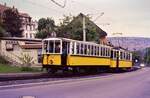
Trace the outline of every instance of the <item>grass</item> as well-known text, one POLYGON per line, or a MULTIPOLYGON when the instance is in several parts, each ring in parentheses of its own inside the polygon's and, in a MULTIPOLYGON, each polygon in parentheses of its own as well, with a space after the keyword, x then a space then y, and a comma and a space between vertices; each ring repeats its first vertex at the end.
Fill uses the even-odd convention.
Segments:
POLYGON ((0 73, 16 73, 29 72, 40 72, 40 69, 38 68, 34 68, 24 67, 20 67, 10 66, 7 64, 0 64, 0 73))

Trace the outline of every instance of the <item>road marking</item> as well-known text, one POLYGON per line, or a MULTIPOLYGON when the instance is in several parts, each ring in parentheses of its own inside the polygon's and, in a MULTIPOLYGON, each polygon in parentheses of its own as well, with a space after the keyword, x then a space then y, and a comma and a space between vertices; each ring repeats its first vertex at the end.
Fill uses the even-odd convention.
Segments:
POLYGON ((37 98, 34 96, 23 96, 20 98, 37 98))
MULTIPOLYGON (((94 81, 92 80, 103 79, 111 79, 113 75, 114 76, 120 76, 120 74, 109 74, 111 75, 101 76, 91 77, 93 78, 89 77, 85 78, 79 78, 75 79, 77 78, 64 80, 59 80, 44 82, 32 83, 22 84, 8 85, 4 86, 0 86, 0 90, 9 89, 17 88, 30 87, 44 85, 58 84, 63 83, 73 82, 77 82, 81 81, 79 82, 87 80, 91 80, 94 81)), ((140 72, 142 72, 142 70, 137 71, 140 72)), ((130 73, 126 73, 124 74, 128 74, 130 73)))

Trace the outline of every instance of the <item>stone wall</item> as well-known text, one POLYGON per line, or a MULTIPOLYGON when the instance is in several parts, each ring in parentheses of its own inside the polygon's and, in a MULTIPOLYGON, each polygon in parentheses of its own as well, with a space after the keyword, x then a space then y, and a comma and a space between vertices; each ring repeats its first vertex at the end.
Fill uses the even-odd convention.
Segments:
POLYGON ((20 46, 25 44, 25 42, 21 41, 4 40, 0 40, 0 52, 3 57, 4 55, 4 57, 12 62, 19 63, 15 65, 22 65, 23 62, 19 59, 21 57, 22 59, 23 55, 24 55, 26 54, 30 56, 31 57, 33 57, 33 65, 39 65, 38 60, 38 49, 25 49, 20 46))

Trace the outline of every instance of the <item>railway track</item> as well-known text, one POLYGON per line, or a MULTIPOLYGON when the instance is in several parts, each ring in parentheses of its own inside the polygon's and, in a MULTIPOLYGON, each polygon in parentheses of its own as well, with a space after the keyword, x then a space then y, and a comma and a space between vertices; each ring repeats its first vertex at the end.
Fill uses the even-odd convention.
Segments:
POLYGON ((73 79, 87 78, 94 77, 99 77, 109 75, 111 75, 115 73, 107 72, 100 72, 98 73, 80 73, 76 74, 68 73, 64 74, 60 73, 53 74, 43 73, 22 73, 6 74, 0 74, 0 86, 8 85, 17 84, 33 83, 43 82, 52 81, 62 80, 73 79))
POLYGON ((113 74, 111 73, 87 73, 89 74, 85 73, 71 74, 62 74, 60 73, 51 75, 46 73, 30 73, 28 74, 16 74, 8 75, 10 74, 6 75, 0 75, 0 86, 8 85, 17 84, 33 83, 43 82, 52 81, 62 80, 73 79, 88 78, 93 77, 104 76, 113 74))

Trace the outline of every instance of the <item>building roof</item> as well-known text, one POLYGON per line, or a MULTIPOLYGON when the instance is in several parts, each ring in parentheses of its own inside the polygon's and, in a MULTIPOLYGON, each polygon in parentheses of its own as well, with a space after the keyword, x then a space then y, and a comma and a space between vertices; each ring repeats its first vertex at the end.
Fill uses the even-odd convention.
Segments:
MULTIPOLYGON (((6 2, 4 5, 0 4, 0 13, 3 13, 5 10, 10 9, 12 8, 10 6, 9 8, 6 4, 6 2)), ((25 13, 19 12, 19 14, 21 17, 25 17, 30 18, 29 14, 25 13)), ((14 6, 13 5, 13 7, 14 7, 14 6)))
POLYGON ((23 41, 36 42, 42 42, 42 39, 36 39, 38 38, 33 39, 29 38, 25 38, 13 37, 0 37, 0 40, 10 40, 19 41, 23 41))
POLYGON ((94 26, 95 28, 96 26, 96 30, 99 34, 99 37, 103 37, 107 36, 107 33, 98 26, 85 15, 81 13, 71 21, 70 24, 74 23, 76 21, 82 21, 82 20, 84 16, 86 21, 87 21, 86 25, 90 24, 94 26))
POLYGON ((27 44, 23 45, 20 45, 21 48, 26 49, 42 49, 42 44, 27 44))
POLYGON ((10 8, 11 7, 7 7, 5 3, 4 5, 0 4, 0 13, 3 13, 5 10, 10 8))

